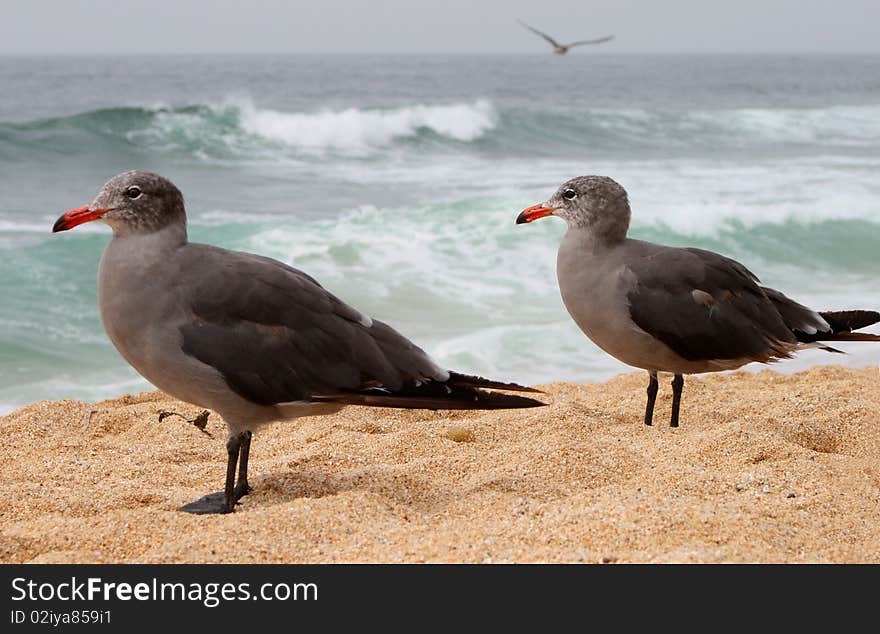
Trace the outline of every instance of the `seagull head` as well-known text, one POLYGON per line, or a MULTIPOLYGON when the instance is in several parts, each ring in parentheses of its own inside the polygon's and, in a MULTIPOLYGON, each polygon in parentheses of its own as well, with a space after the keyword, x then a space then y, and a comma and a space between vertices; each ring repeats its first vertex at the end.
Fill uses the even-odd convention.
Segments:
POLYGON ((91 204, 67 211, 58 219, 53 227, 53 232, 65 231, 83 223, 99 220, 110 226, 116 235, 153 233, 172 223, 185 223, 185 215, 183 197, 179 189, 167 179, 150 172, 135 170, 122 173, 107 181, 91 204))
POLYGON ((572 228, 586 229, 599 237, 614 241, 622 240, 626 235, 630 220, 630 208, 626 192, 619 184, 609 177, 601 176, 582 176, 565 181, 547 201, 531 206, 520 213, 516 220, 517 224, 529 223, 540 218, 552 215, 560 217, 572 228))

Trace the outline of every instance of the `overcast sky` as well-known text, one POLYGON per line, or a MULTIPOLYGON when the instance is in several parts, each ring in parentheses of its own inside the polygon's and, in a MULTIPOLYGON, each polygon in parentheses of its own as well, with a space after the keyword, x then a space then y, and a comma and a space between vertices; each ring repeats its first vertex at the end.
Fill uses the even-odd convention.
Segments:
MULTIPOLYGON (((369 52, 538 52, 549 49, 544 42, 515 23, 517 16, 564 41, 615 34, 616 40, 602 46, 601 52, 638 53, 713 52, 880 52, 880 0, 484 0, 287 0, 0 0, 0 53, 140 53, 369 52)), ((591 54, 601 50, 590 47, 575 54, 591 54)))

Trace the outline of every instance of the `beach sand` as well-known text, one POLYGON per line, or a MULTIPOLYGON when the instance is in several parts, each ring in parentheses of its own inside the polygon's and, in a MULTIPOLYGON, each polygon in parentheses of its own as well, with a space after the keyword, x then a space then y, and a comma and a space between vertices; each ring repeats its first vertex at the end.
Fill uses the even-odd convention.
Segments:
POLYGON ((349 408, 334 416, 277 424, 262 431, 254 438, 250 474, 254 490, 230 516, 193 516, 176 511, 179 506, 220 487, 225 469, 225 425, 212 413, 205 433, 177 416, 158 421, 158 411, 173 410, 192 416, 201 411, 156 391, 92 404, 73 401, 35 403, 1 418, 0 517, 0 561, 5 562, 732 562, 880 562, 880 377, 876 369, 853 370, 829 365, 790 376, 768 371, 694 377, 686 381, 680 429, 669 429, 670 377, 663 377, 653 428, 642 425, 646 374, 624 374, 604 384, 544 386, 550 407, 527 410, 460 413, 349 408))

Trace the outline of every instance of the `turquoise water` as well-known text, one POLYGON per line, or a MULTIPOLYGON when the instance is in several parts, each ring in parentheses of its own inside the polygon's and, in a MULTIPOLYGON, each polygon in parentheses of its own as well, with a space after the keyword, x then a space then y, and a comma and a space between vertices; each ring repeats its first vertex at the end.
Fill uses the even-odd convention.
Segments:
MULTIPOLYGON (((48 232, 63 210, 88 203, 107 178, 128 168, 153 169, 175 180, 187 197, 192 239, 262 253, 302 267, 340 296, 412 337, 444 364, 460 370, 525 381, 601 379, 625 369, 591 345, 565 315, 555 282, 555 252, 564 227, 556 218, 521 227, 512 224, 520 209, 545 199, 564 179, 584 173, 609 174, 628 189, 633 207, 633 235, 650 240, 713 249, 742 260, 766 283, 818 308, 880 308, 880 57, 704 57, 572 56, 364 58, 341 57, 142 58, 0 58, 0 398, 3 410, 38 399, 99 398, 148 387, 114 352, 103 332, 96 308, 96 269, 109 229, 89 225, 58 236, 48 232)), ((777 368, 790 371, 815 363, 876 364, 880 351, 851 345, 846 359, 811 351, 777 368)))

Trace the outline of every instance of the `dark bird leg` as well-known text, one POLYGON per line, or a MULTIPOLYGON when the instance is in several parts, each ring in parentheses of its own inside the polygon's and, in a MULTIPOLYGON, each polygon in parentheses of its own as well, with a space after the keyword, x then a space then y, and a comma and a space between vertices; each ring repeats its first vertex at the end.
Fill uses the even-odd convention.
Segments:
MULTIPOLYGON (((183 506, 179 510, 195 514, 223 514, 233 512, 236 501, 236 469, 243 444, 247 441, 248 451, 249 455, 250 432, 244 432, 228 438, 227 449, 228 457, 225 487, 224 491, 206 495, 199 499, 183 506)), ((243 457, 243 463, 246 469, 247 458, 243 457)), ((243 485, 247 486, 245 481, 243 485)))
POLYGON ((672 382, 673 394, 672 411, 670 423, 670 427, 679 427, 679 417, 680 403, 684 384, 684 380, 682 374, 675 374, 674 378, 672 382))
POLYGON ((248 484, 247 475, 250 446, 253 432, 247 431, 242 434, 243 438, 240 453, 238 479, 234 491, 235 500, 238 500, 253 490, 248 484))
POLYGON ((658 379, 656 371, 649 371, 649 383, 647 389, 647 401, 645 413, 644 423, 649 426, 652 425, 653 414, 656 398, 658 391, 658 379))

